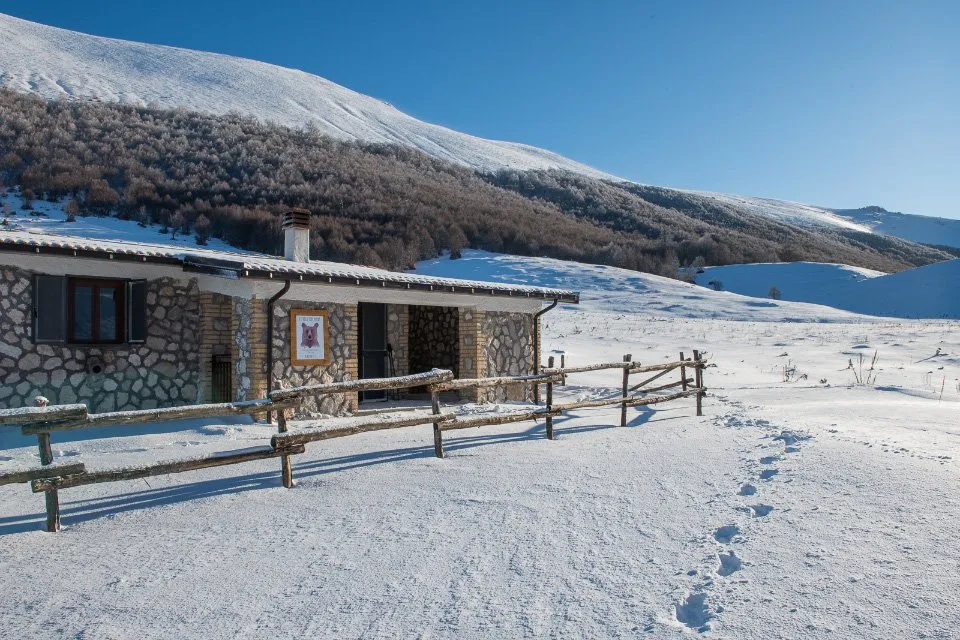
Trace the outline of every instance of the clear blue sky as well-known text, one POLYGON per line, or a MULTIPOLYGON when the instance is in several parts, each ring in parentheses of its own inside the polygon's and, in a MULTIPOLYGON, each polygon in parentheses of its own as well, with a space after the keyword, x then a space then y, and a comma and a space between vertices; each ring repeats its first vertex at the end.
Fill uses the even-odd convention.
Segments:
POLYGON ((625 178, 651 184, 774 197, 836 207, 878 204, 892 210, 960 218, 956 195, 960 187, 960 2, 857 1, 753 2, 716 1, 474 2, 254 1, 0 0, 0 11, 39 22, 105 36, 221 52, 306 70, 389 102, 416 117, 484 137, 519 141, 550 149, 625 178))

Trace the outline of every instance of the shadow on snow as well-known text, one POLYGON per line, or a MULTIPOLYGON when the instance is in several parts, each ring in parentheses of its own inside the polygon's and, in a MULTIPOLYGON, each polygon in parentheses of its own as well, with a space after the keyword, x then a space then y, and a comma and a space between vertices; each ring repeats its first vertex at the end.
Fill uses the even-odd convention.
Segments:
MULTIPOLYGON (((69 501, 64 501, 61 492, 61 517, 65 526, 152 507, 179 503, 230 494, 281 487, 279 470, 198 481, 159 488, 151 488, 109 496, 69 501)), ((294 478, 303 479, 360 468, 409 460, 433 458, 434 454, 433 446, 415 446, 353 454, 298 463, 294 457, 294 478)), ((539 419, 534 425, 520 432, 503 434, 489 434, 466 436, 447 431, 444 442, 444 451, 449 453, 497 444, 544 439, 544 423, 539 419)), ((45 525, 45 513, 0 517, 0 535, 42 530, 45 525)), ((618 421, 564 428, 563 423, 585 416, 575 410, 571 414, 554 418, 555 437, 616 428, 618 421)), ((646 407, 640 407, 628 422, 628 427, 640 427, 650 422, 655 411, 646 407)), ((681 417, 659 418, 658 422, 681 417)))

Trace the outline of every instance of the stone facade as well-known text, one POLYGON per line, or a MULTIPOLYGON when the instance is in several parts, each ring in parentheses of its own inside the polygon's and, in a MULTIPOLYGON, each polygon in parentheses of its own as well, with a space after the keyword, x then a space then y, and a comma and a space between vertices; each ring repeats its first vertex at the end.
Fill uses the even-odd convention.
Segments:
MULTIPOLYGON (((486 365, 485 376, 508 376, 533 375, 534 354, 539 355, 534 344, 533 328, 534 318, 532 314, 501 312, 486 312, 483 318, 481 331, 486 343, 485 353, 486 365)), ((487 400, 492 401, 503 401, 532 400, 532 386, 511 386, 492 389, 487 392, 487 400)))
MULTIPOLYGON (((197 279, 158 278, 147 281, 146 304, 146 337, 144 343, 113 345, 34 344, 32 333, 33 272, 15 266, 0 267, 0 408, 32 405, 34 397, 42 394, 53 404, 85 402, 91 412, 155 408, 213 401, 211 373, 215 356, 230 361, 232 400, 263 399, 270 389, 356 379, 358 375, 358 317, 356 304, 304 302, 283 298, 275 305, 274 336, 266 336, 266 300, 200 291, 197 279), (330 364, 322 367, 290 365, 289 313, 292 308, 326 310, 329 314, 330 364), (271 338, 275 356, 272 377, 267 373, 267 354, 271 338), (93 362, 102 365, 101 373, 89 372, 93 362)), ((450 369, 460 378, 532 374, 535 345, 533 339, 534 315, 472 308, 387 304, 387 339, 393 350, 393 375, 407 375, 435 367, 450 369)), ((345 394, 308 401, 299 415, 323 414, 340 415, 357 409, 357 394, 345 394)), ((529 389, 514 387, 489 390, 466 390, 461 397, 474 401, 524 400, 532 397, 529 389)))
MULTIPOLYGON (((290 301, 282 298, 274 307, 274 380, 283 388, 356 379, 358 374, 358 336, 357 305, 290 301), (292 308, 326 310, 329 315, 330 364, 324 366, 291 366, 291 359, 289 314, 292 308)), ((341 415, 357 409, 357 393, 323 396, 317 400, 309 399, 304 404, 298 415, 324 414, 341 415)))
POLYGON ((148 281, 146 335, 145 343, 105 345, 35 344, 32 335, 32 273, 15 267, 0 267, 0 388, 0 407, 32 406, 34 396, 43 395, 53 404, 86 403, 91 412, 101 412, 182 405, 196 402, 200 394, 200 348, 202 329, 200 318, 200 295, 196 280, 185 282, 167 278, 148 281), (88 372, 94 362, 103 366, 100 374, 88 372))
POLYGON ((393 351, 393 376, 402 376, 410 373, 409 358, 409 316, 408 305, 387 305, 387 340, 393 351))
POLYGON ((448 369, 454 372, 455 376, 459 376, 459 310, 455 307, 411 306, 409 308, 409 364, 411 373, 418 373, 435 368, 448 369))

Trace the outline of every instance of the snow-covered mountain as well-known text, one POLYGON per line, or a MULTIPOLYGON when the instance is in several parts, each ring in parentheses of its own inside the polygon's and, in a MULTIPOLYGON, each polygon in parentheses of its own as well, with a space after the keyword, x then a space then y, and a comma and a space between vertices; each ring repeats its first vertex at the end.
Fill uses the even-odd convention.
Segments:
POLYGON ((482 170, 559 168, 597 177, 614 177, 554 153, 528 145, 483 139, 418 120, 381 101, 305 72, 226 55, 98 37, 39 24, 0 14, 0 85, 19 91, 34 93, 48 99, 84 99, 163 108, 180 107, 219 115, 232 111, 255 116, 268 121, 296 127, 312 123, 320 132, 337 138, 407 145, 439 158, 482 170))
MULTIPOLYGON (((237 112, 296 128, 310 124, 323 133, 340 139, 397 144, 413 147, 431 156, 486 172, 506 168, 521 170, 558 168, 597 178, 612 179, 616 177, 550 151, 518 143, 484 139, 415 119, 384 102, 305 72, 227 55, 99 37, 39 24, 0 14, 0 86, 50 99, 92 100, 162 108, 178 107, 214 114, 237 112)), ((698 198, 743 212, 755 213, 795 225, 845 231, 878 232, 920 242, 960 246, 960 222, 901 214, 887 214, 880 222, 871 210, 841 211, 766 198, 664 189, 668 192, 698 198), (941 234, 944 224, 950 231, 941 234)))

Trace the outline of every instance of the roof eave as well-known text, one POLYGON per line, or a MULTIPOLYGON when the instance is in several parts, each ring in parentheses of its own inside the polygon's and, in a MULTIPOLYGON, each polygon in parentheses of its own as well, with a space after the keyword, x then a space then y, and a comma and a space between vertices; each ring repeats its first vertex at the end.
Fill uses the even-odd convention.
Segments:
POLYGON ((395 281, 377 278, 306 274, 242 268, 242 263, 238 262, 236 268, 222 264, 210 264, 194 263, 187 258, 170 256, 155 256, 106 250, 53 246, 44 246, 15 242, 0 242, 0 251, 62 256, 125 262, 133 262, 179 266, 186 272, 202 274, 231 279, 239 278, 273 280, 287 280, 311 283, 386 289, 407 290, 524 299, 557 300, 564 303, 579 304, 579 294, 575 292, 559 291, 531 291, 471 285, 450 285, 395 281))
POLYGON ((516 299, 556 300, 566 303, 579 304, 579 294, 575 292, 555 291, 529 291, 471 285, 455 285, 394 281, 379 278, 342 276, 281 272, 259 269, 245 269, 241 273, 241 277, 248 279, 287 280, 308 283, 383 289, 421 291, 439 293, 451 293, 467 295, 505 297, 516 299))

